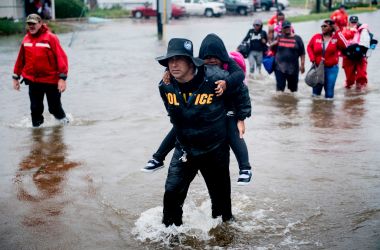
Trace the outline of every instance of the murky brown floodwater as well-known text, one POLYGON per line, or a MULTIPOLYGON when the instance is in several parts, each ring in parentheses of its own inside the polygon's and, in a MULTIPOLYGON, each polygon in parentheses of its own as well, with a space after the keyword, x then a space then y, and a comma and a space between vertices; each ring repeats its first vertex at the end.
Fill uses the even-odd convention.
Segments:
MULTIPOLYGON (((231 249, 377 249, 380 245, 380 131, 380 95, 379 48, 369 60, 369 89, 366 93, 347 92, 343 87, 344 73, 340 68, 334 101, 312 100, 310 90, 301 80, 298 95, 276 94, 273 76, 266 76, 261 80, 248 80, 253 106, 253 117, 246 122, 247 130, 245 137, 255 169, 253 184, 243 188, 236 185, 238 169, 233 153, 231 158, 232 198, 236 222, 226 225, 210 218, 210 204, 203 180, 198 176, 192 185, 184 209, 184 227, 164 229, 160 222, 166 169, 148 175, 140 171, 171 127, 158 93, 157 84, 163 71, 154 58, 165 53, 165 43, 156 41, 154 20, 123 20, 88 26, 76 33, 73 45, 68 47, 72 34, 63 34, 59 36, 70 60, 70 74, 67 91, 63 96, 63 104, 72 121, 69 126, 59 128, 47 112, 45 126, 39 129, 31 128, 27 87, 23 86, 21 92, 12 91, 10 78, 20 39, 13 37, 0 39, 1 64, 0 69, 0 139, 0 249, 161 249, 174 248, 209 249, 216 247, 231 249)), ((201 41, 207 33, 214 32, 223 38, 229 50, 234 50, 249 28, 253 17, 225 17, 216 19, 194 18, 173 21, 167 29, 167 37, 187 37, 193 40, 198 49, 201 41)), ((296 23, 294 28, 306 41, 319 30, 320 22, 296 23)), ((380 34, 380 12, 360 15, 360 19, 369 23, 374 34, 380 34)))

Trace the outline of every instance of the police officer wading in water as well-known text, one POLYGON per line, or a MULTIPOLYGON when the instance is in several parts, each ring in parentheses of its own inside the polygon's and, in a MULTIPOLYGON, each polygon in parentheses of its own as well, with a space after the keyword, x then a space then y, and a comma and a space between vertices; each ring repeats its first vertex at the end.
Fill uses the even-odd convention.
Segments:
POLYGON ((161 65, 169 68, 171 76, 170 83, 166 84, 162 80, 159 85, 159 90, 177 137, 175 150, 169 168, 165 186, 163 217, 162 222, 167 226, 174 224, 178 226, 182 224, 182 209, 190 184, 199 170, 206 183, 211 200, 212 208, 212 218, 222 216, 223 221, 227 221, 233 218, 231 210, 231 191, 229 169, 229 148, 227 143, 226 116, 223 98, 215 96, 215 82, 206 80, 207 70, 200 59, 193 57, 193 45, 190 40, 179 38, 174 38, 169 41, 167 55, 156 58, 161 65))

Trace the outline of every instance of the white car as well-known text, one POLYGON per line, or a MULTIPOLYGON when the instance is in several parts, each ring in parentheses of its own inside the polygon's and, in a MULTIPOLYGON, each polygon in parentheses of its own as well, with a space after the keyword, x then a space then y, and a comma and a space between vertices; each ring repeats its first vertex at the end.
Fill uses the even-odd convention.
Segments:
POLYGON ((190 15, 204 15, 208 17, 219 16, 224 15, 226 12, 225 4, 220 2, 214 2, 206 0, 173 0, 173 3, 175 3, 181 6, 185 6, 186 12, 190 15))
POLYGON ((277 0, 278 7, 280 10, 284 10, 285 8, 289 7, 289 1, 287 0, 277 0))

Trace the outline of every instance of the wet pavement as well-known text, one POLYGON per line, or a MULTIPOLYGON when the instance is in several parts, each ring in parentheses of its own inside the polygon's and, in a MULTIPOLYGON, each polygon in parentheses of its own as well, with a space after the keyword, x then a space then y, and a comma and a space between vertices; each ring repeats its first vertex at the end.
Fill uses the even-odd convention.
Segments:
MULTIPOLYGON (((15 37, 0 38, 0 87, 0 174, 0 249, 217 249, 379 249, 380 243, 380 134, 378 127, 380 120, 380 74, 377 67, 380 63, 379 51, 375 51, 369 59, 369 86, 366 92, 347 91, 343 88, 344 72, 340 68, 334 101, 311 98, 311 89, 301 79, 297 95, 275 93, 275 77, 266 75, 247 81, 253 104, 253 116, 246 121, 246 140, 254 170, 253 184, 243 187, 236 185, 238 169, 235 157, 231 153, 232 204, 236 221, 225 225, 219 219, 211 220, 209 198, 202 178, 197 176, 192 184, 184 208, 184 226, 165 228, 161 225, 162 201, 167 167, 150 175, 140 171, 171 127, 156 86, 164 70, 153 58, 165 54, 167 40, 173 37, 187 37, 194 41, 197 52, 202 39, 210 32, 220 34, 229 50, 234 50, 245 35, 255 16, 243 17, 228 16, 220 18, 191 18, 173 21, 166 28, 166 41, 157 41, 154 20, 123 20, 87 25, 75 33, 58 35, 69 57, 70 67, 67 92, 62 95, 63 106, 72 122, 63 128, 45 111, 46 123, 38 130, 30 127, 28 91, 24 85, 19 93, 11 88, 11 72, 17 55, 20 39, 15 37)), ((296 31, 307 42, 313 34, 319 31, 320 21, 293 24, 296 31)), ((373 33, 380 35, 379 12, 358 15, 361 21, 369 23, 373 33)), ((258 13, 266 19, 270 13, 258 13)))

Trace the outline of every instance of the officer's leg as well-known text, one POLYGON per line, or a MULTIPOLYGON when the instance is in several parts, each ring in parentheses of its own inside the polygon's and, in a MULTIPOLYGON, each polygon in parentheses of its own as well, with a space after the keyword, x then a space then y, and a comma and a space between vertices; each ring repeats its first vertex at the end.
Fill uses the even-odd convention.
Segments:
POLYGON ((46 94, 49 108, 49 112, 57 119, 61 119, 65 117, 66 117, 66 115, 62 107, 61 100, 61 94, 57 88, 57 85, 50 84, 46 84, 45 86, 46 90, 46 94))
POLYGON ((41 84, 33 83, 29 83, 29 91, 30 103, 31 115, 33 127, 37 127, 41 125, 44 121, 43 113, 44 109, 43 101, 44 97, 44 91, 41 84))
POLYGON ((183 212, 182 207, 188 191, 188 189, 197 172, 196 166, 192 166, 193 161, 189 158, 187 162, 183 162, 179 159, 182 155, 182 151, 177 148, 175 150, 169 167, 168 174, 165 185, 165 191, 163 205, 163 217, 162 222, 167 226, 174 224, 179 227, 182 223, 182 214, 183 212))
POLYGON ((232 218, 231 203, 231 189, 229 169, 229 149, 226 143, 206 156, 208 160, 203 161, 201 168, 201 172, 205 180, 209 193, 211 199, 212 209, 212 215, 214 218, 221 215, 224 222, 232 218))

